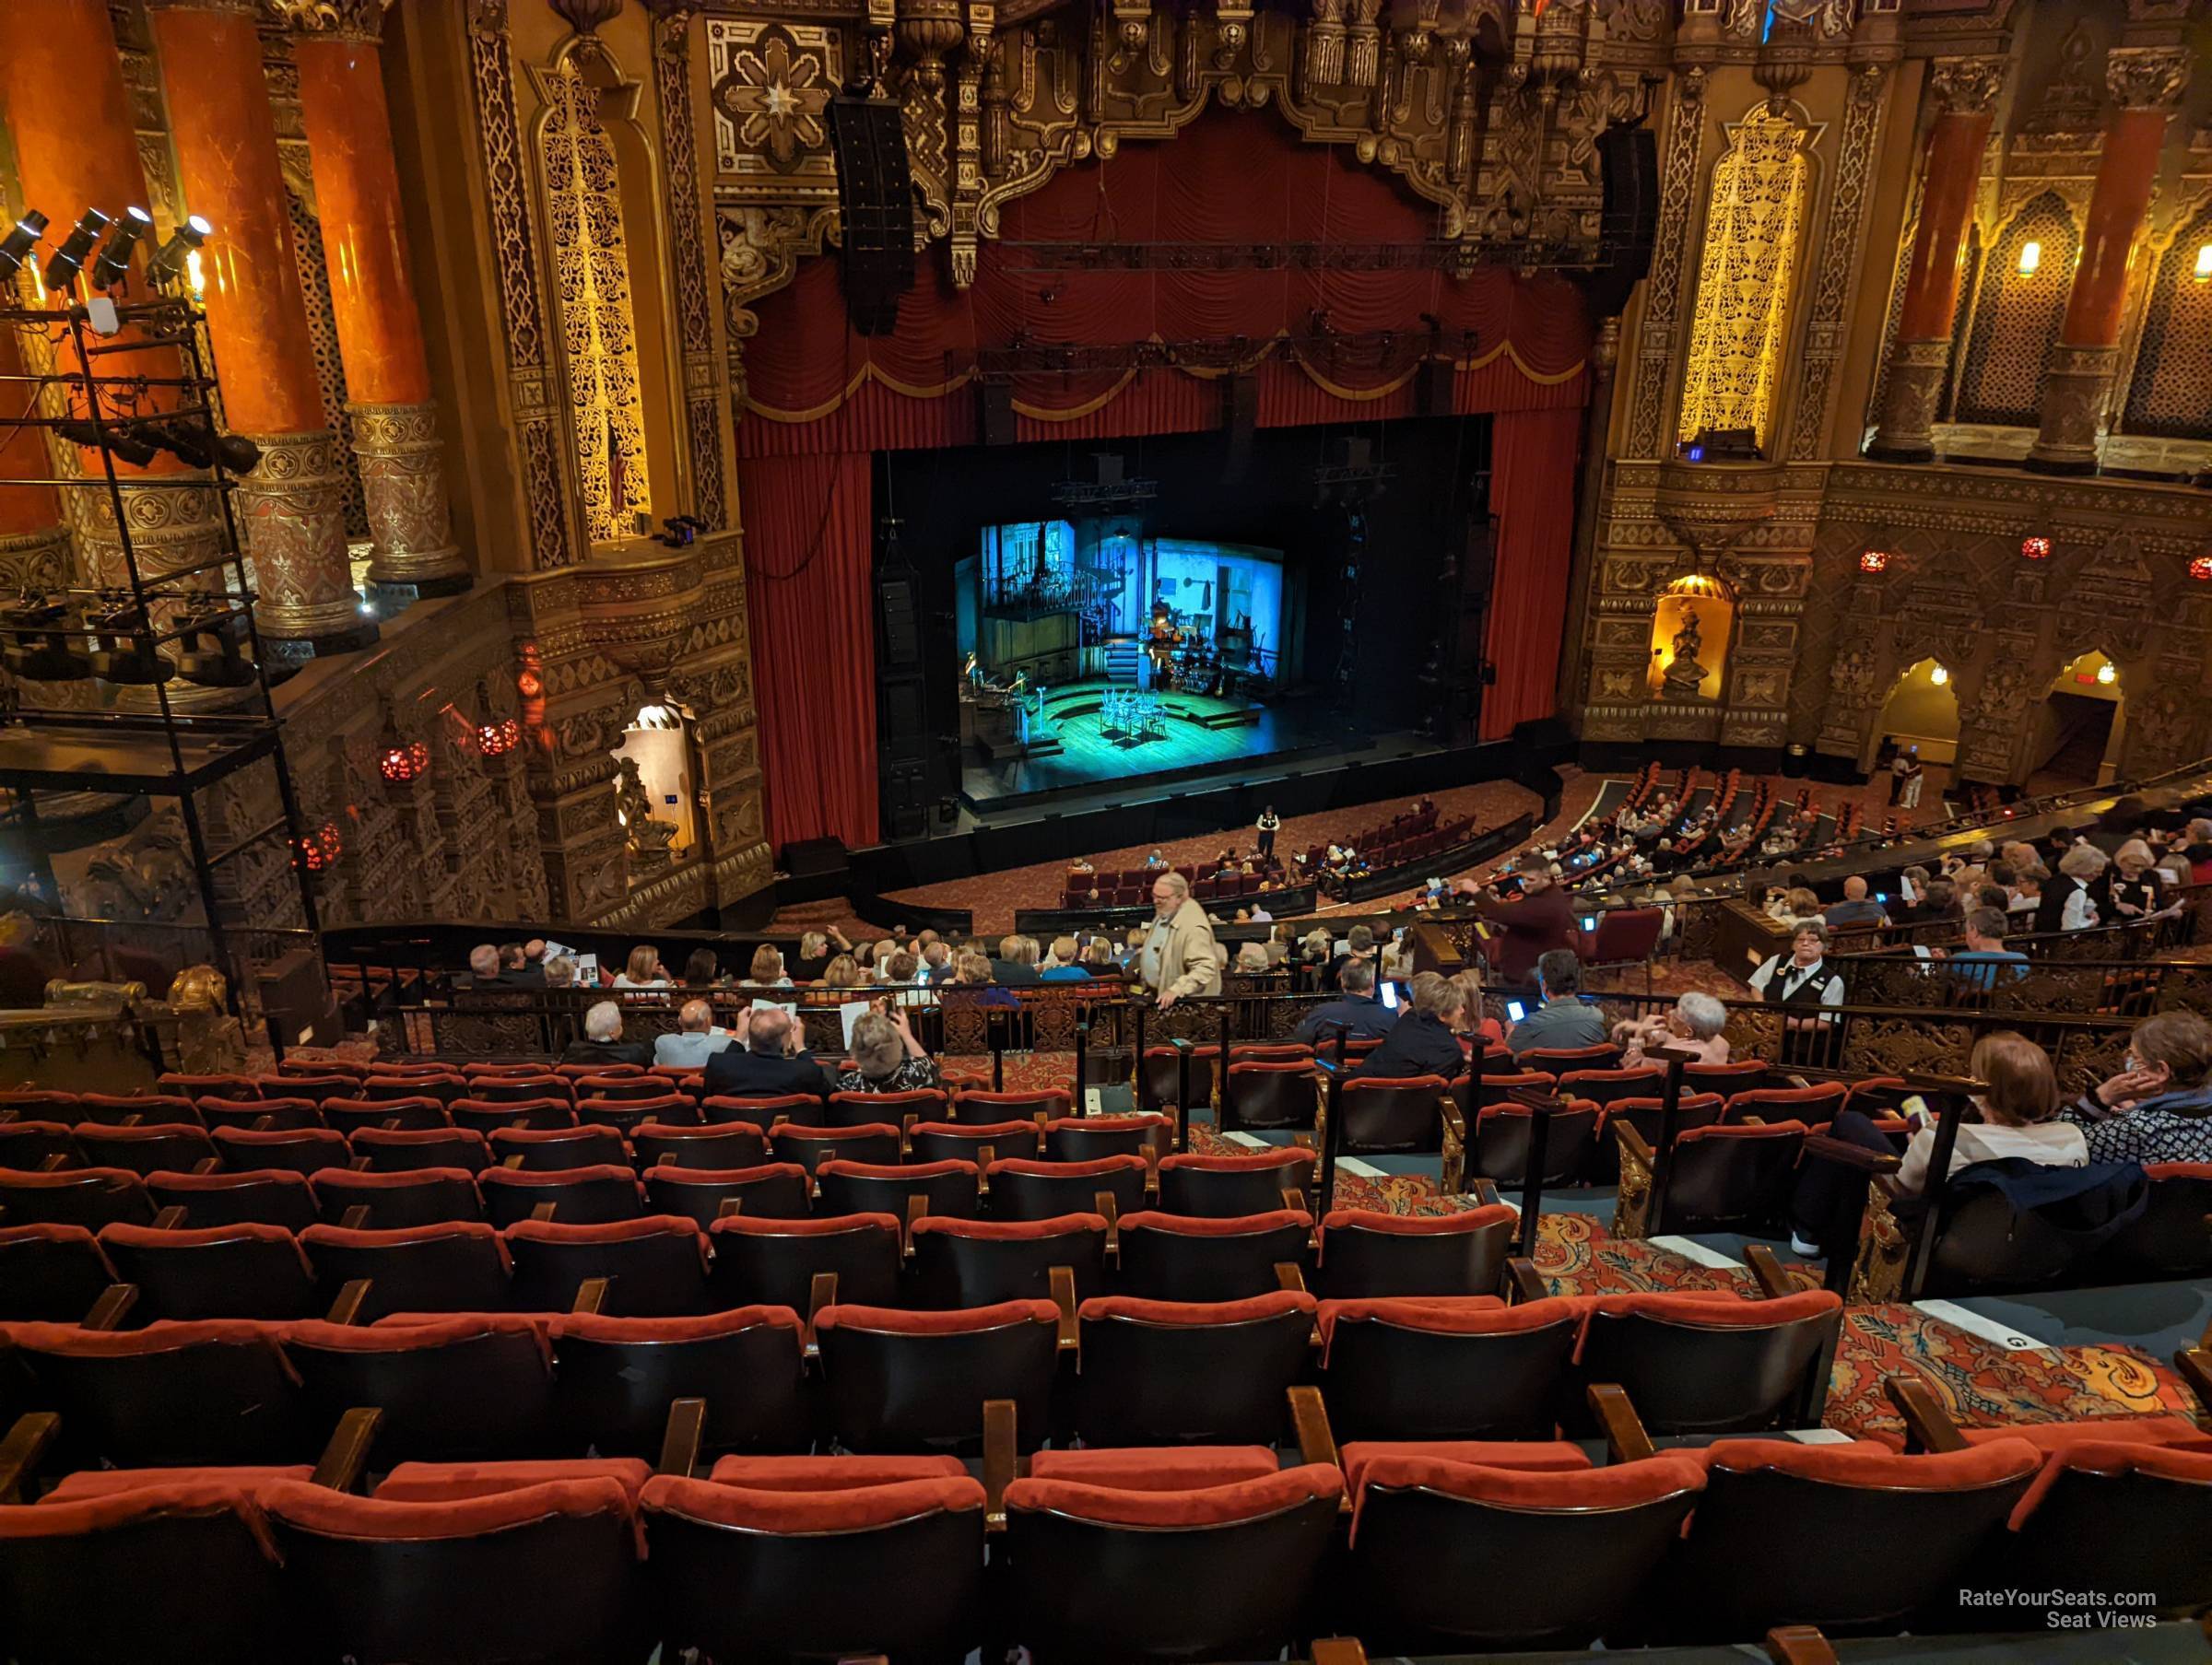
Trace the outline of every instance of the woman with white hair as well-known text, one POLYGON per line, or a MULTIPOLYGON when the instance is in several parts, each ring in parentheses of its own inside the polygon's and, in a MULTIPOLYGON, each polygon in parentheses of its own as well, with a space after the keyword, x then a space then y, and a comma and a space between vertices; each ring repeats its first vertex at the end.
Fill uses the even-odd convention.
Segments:
POLYGON ((2111 923, 2143 920, 2160 910, 2159 877, 2154 865, 2157 859, 2147 841, 2136 837, 2122 844, 2112 855, 2112 870, 2104 885, 2100 910, 2108 912, 2111 923), (2109 901, 2109 910, 2101 907, 2109 901))
POLYGON ((1265 945, 1260 943, 1248 941, 1239 945, 1233 970, 1240 975, 1265 975, 1270 969, 1265 945))
POLYGON ((2100 922, 2094 890, 2108 863, 2103 852, 2086 841, 2074 844, 2058 862, 2057 876, 2042 889, 2035 920, 2036 932, 2044 933, 2085 929, 2100 922))
POLYGON ((1722 1034, 1727 1016, 1726 1007, 1716 997, 1699 991, 1682 993, 1671 1010, 1640 1020, 1628 1020, 1615 1026, 1614 1038, 1624 1045, 1621 1067, 1634 1067, 1643 1061, 1644 1048, 1663 1047, 1696 1053, 1695 1062, 1719 1064, 1729 1062, 1731 1045, 1722 1034))
POLYGON ((837 1091, 866 1094, 894 1094, 930 1088, 938 1085, 937 1069, 914 1035, 904 1009, 886 1008, 888 1002, 853 1020, 849 1051, 855 1067, 839 1074, 837 1091))

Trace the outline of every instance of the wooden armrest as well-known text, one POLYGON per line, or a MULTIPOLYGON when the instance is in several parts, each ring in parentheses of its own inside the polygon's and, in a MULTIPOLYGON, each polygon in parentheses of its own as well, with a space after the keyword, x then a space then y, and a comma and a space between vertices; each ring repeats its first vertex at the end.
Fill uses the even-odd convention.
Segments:
POLYGON ((555 1221, 558 1204, 552 1202, 546 1202, 534 1205, 530 1216, 532 1221, 550 1223, 555 1221))
POLYGON ((985 1531, 1004 1531, 1006 1525, 1005 1493, 1018 1473, 1017 1404, 1011 1399, 993 1399, 983 1401, 982 1482, 986 1490, 985 1531))
POLYGON ((188 1217, 188 1210, 182 1204, 172 1204, 159 1210, 152 1224, 154 1229, 166 1230, 180 1230, 185 1227, 188 1217))
POLYGON ((144 1117, 142 1113, 134 1113, 124 1117, 118 1125, 126 1128, 135 1128, 144 1124, 144 1117))
MULTIPOLYGON (((1301 1463, 1340 1465, 1339 1454, 1320 1389, 1311 1386, 1293 1386, 1287 1392, 1301 1463)), ((1348 1492, 1341 1500, 1340 1513, 1348 1514, 1354 1506, 1348 1492)))
POLYGON ((1312 1646, 1310 1665, 1368 1665, 1369 1657, 1359 1639, 1339 1637, 1315 1640, 1312 1646))
POLYGON ((252 1131, 262 1132, 276 1131, 274 1116, 265 1114, 255 1119, 252 1126, 252 1131))
POLYGON ((928 1197, 920 1193, 911 1193, 908 1197, 901 1229, 901 1258, 911 1259, 912 1254, 912 1241, 915 1224, 928 1213, 928 1197))
POLYGON ((1647 1171, 1653 1167, 1654 1158, 1650 1144, 1636 1126, 1625 1120, 1610 1121, 1624 1161, 1636 1163, 1647 1171))
POLYGON ((1589 1385, 1585 1396, 1604 1432, 1613 1463, 1638 1461, 1654 1455, 1654 1448, 1622 1387, 1617 1384, 1602 1383, 1589 1385))
POLYGON ((521 1171, 524 1162, 524 1157, 520 1153, 504 1158, 500 1167, 511 1171, 521 1171))
POLYGON ((571 1313, 596 1315, 603 1310, 611 1279, 605 1276, 584 1279, 580 1284, 571 1307, 571 1313))
POLYGON ((743 1199, 735 1197, 729 1197, 722 1200, 717 1207, 717 1218, 727 1218, 738 1216, 742 1213, 743 1199))
POLYGON ((1825 1636, 1815 1626, 1794 1625, 1773 1628, 1766 1634, 1762 1644, 1769 1659, 1776 1665, 1836 1665, 1838 1656, 1825 1636))
POLYGON ((815 1333, 816 1319, 822 1309, 838 1302, 838 1274, 832 1271, 813 1273, 810 1283, 809 1302, 805 1336, 806 1347, 810 1355, 818 1350, 815 1333))
POLYGON ((343 1284, 327 1315, 327 1320, 335 1324, 351 1325, 359 1322, 359 1314, 366 1303, 372 1287, 372 1279, 354 1279, 343 1284))
POLYGON ((356 1204, 345 1209, 340 1221, 342 1228, 351 1230, 368 1229, 372 1214, 368 1204, 356 1204))
POLYGON ((384 1414, 381 1408, 354 1406, 344 1413, 312 1472, 311 1484, 342 1492, 356 1491, 367 1468, 368 1458, 384 1414))
POLYGON ((56 1152, 49 1155, 41 1159, 37 1171, 42 1173, 50 1173, 61 1171, 65 1167, 70 1158, 66 1153, 56 1152))
POLYGON ((1073 1352, 1079 1348, 1077 1290, 1073 1267, 1054 1264, 1047 1269, 1052 1298, 1058 1309, 1057 1344, 1062 1352, 1073 1352))
POLYGON ((2177 1370, 2198 1401, 2199 1420, 2212 1418, 2212 1351, 2200 1347, 2176 1351, 2174 1361, 2177 1370))
POLYGON ((1294 1188, 1286 1187, 1281 1189, 1280 1193, 1283 1207, 1287 1210, 1296 1212, 1305 1212, 1308 1205, 1304 1193, 1294 1188))
POLYGON ((201 1159, 194 1166, 191 1171, 195 1176, 210 1175, 220 1171, 221 1164, 220 1157, 209 1156, 201 1159))
POLYGON ((400 1131, 402 1118, 393 1117, 385 1120, 381 1125, 382 1131, 400 1131))
POLYGON ((108 1286, 80 1322, 80 1328, 89 1331, 118 1331, 139 1297, 137 1285, 119 1282, 108 1286))
POLYGON ((1883 1391, 1904 1420, 1907 1434, 1906 1451, 1937 1453, 1967 1449, 1969 1446, 1929 1386, 1914 1378, 1893 1374, 1883 1378, 1883 1391))
POLYGON ((347 1166, 347 1171, 359 1172, 370 1171, 371 1158, 364 1156, 357 1156, 350 1159, 347 1166))
POLYGON ((1472 1184, 1471 1192, 1481 1205, 1492 1205, 1503 1201, 1495 1183, 1487 1177, 1477 1177, 1472 1184))
POLYGON ((1745 1257, 1763 1296, 1769 1298, 1778 1298, 1794 1293, 1794 1284, 1788 1274, 1784 1272, 1771 1249, 1764 1244, 1756 1243, 1747 1246, 1745 1257))
POLYGON ((1106 1221, 1105 1253, 1110 1262, 1117 1268, 1120 1245, 1117 1199, 1112 1192, 1101 1190, 1094 1193, 1094 1210, 1106 1221))
POLYGON ((1275 1262, 1273 1270, 1277 1280, 1278 1291, 1306 1294, 1306 1286, 1301 1269, 1294 1262, 1275 1262))
POLYGON ((1514 1256, 1506 1260, 1502 1283, 1509 1304, 1518 1304, 1547 1298, 1548 1291, 1533 1260, 1527 1257, 1514 1256))
POLYGON ((707 1401, 697 1397, 673 1401, 666 1424, 662 1449, 656 1473, 688 1478, 695 1468, 702 1440, 707 1401))
POLYGON ((1894 1154, 1877 1153, 1865 1147, 1818 1133, 1807 1133, 1803 1147, 1805 1155, 1837 1161, 1869 1174, 1888 1174, 1896 1172, 1901 1166, 1901 1159, 1894 1154))
POLYGON ((61 1426, 59 1414, 48 1412, 30 1413, 18 1418, 0 1445, 0 1505, 25 1502, 27 1483, 57 1436, 61 1426))

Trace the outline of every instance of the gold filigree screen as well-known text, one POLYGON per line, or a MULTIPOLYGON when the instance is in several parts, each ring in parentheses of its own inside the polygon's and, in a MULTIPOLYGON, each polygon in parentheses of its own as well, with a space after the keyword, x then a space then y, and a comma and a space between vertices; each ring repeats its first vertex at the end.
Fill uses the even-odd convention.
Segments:
POLYGON ((2079 249, 2079 237, 2065 201, 2055 192, 2045 192, 2021 208, 1994 241, 1975 287, 1971 323, 1963 311, 1957 325, 1969 333, 1952 414, 1959 423, 2035 428, 2040 420, 2043 368, 2061 327, 2079 249))
POLYGON ((635 511, 651 508, 639 358, 618 171, 614 146, 598 117, 598 90, 581 77, 572 60, 549 77, 550 100, 540 135, 559 313, 589 540, 597 545, 629 535, 635 511))
POLYGON ((2212 261, 2203 251, 2212 247, 2212 206, 2206 207, 2177 233, 2159 261, 2124 418, 2125 432, 2188 439, 2212 438, 2212 274, 2199 275, 2212 261))
POLYGON ((1763 449, 1770 428, 1808 189, 1809 163, 1804 153, 1804 129, 1761 106, 1733 129, 1731 146, 1716 165, 1712 177, 1681 404, 1679 436, 1687 441, 1707 428, 1751 428, 1763 449))

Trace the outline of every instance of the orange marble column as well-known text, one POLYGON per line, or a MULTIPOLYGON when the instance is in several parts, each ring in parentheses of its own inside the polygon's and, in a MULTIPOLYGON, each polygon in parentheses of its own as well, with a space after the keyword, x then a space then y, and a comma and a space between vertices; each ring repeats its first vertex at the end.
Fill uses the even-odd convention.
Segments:
POLYGON ((420 320, 407 264, 402 204, 376 34, 382 8, 372 0, 352 0, 335 29, 301 35, 295 48, 304 128, 308 136, 335 316, 347 378, 355 448, 374 546, 369 575, 376 584, 410 587, 419 594, 451 593, 469 587, 469 571, 453 539, 439 435, 420 320))
MULTIPOLYGON (((40 428, 20 426, 0 439, 0 592, 33 592, 64 587, 70 581, 70 550, 55 487, 20 483, 50 478, 53 467, 40 428)), ((0 324, 0 378, 14 377, 26 373, 17 329, 0 324)), ((12 410, 19 410, 29 398, 26 383, 0 379, 0 399, 12 410)))
POLYGON ((2107 55, 2107 84, 2116 105, 2106 132, 2066 311, 2044 370, 2039 435, 2025 462, 2031 471, 2057 474, 2094 474, 2098 469, 2103 418, 2119 355, 2119 339, 2131 268, 2154 187, 2169 119, 2186 85, 2190 58, 2185 49, 2117 47, 2107 55))
POLYGON ((2005 64, 2000 58, 1939 60, 1929 80, 1940 109, 1929 139, 1917 222, 1877 430, 1868 454, 1887 461, 1926 462, 1934 459, 1932 427, 1942 392, 1960 280, 1960 263, 2005 64))
MULTIPOLYGON (((88 205, 113 216, 149 200, 120 59, 105 0, 42 0, 39 5, 0 4, 0 108, 14 150, 19 199, 7 204, 10 219, 33 207, 49 217, 49 241, 63 236, 88 205)), ((191 471, 165 452, 141 468, 117 462, 123 482, 153 477, 166 482, 160 489, 125 492, 132 546, 143 577, 203 566, 221 550, 224 534, 216 493, 173 484, 191 471)), ((120 586, 126 580, 123 543, 106 491, 69 487, 62 496, 62 512, 76 535, 83 582, 120 586)), ((182 367, 171 351, 149 350, 127 356, 131 372, 174 378, 182 367)), ((82 370, 66 339, 56 350, 64 373, 82 370)), ((97 451, 77 452, 86 474, 101 475, 104 466, 97 451)), ((19 533, 18 517, 43 510, 18 510, 6 520, 11 533, 19 533)), ((35 431, 25 457, 43 462, 35 431)), ((134 271, 141 271, 147 252, 143 244, 134 256, 134 271)), ((11 489, 0 498, 29 500, 11 489)), ((108 371, 127 360, 111 359, 108 371)))
POLYGON ((253 0, 157 0, 151 13, 186 203, 214 225, 202 256, 207 311, 227 425, 262 448, 262 463, 239 483, 235 506, 255 573, 257 626, 264 636, 332 652, 364 645, 377 634, 351 584, 337 445, 324 419, 307 308, 297 267, 253 0))

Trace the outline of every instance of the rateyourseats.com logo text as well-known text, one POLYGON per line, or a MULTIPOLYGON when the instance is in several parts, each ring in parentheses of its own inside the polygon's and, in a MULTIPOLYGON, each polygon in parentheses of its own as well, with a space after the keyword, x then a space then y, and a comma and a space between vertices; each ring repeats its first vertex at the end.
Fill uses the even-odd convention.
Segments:
POLYGON ((2035 1614, 2050 1629, 2147 1628, 2156 1623, 2154 1592, 2081 1589, 1961 1589, 1958 1596, 1961 1608, 2007 1611, 2023 1615, 2035 1614))

